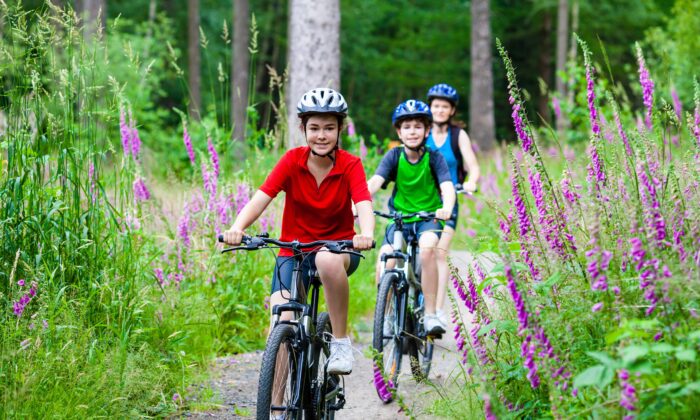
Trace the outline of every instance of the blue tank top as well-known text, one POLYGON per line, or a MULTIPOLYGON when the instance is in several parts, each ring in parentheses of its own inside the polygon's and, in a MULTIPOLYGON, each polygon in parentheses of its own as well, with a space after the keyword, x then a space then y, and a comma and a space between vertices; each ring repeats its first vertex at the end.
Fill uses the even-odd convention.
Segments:
POLYGON ((434 151, 440 152, 446 160, 451 178, 454 184, 458 183, 457 169, 458 163, 451 146, 451 137, 450 130, 447 131, 447 136, 443 144, 440 148, 436 147, 434 139, 432 135, 432 129, 426 143, 427 147, 434 151))

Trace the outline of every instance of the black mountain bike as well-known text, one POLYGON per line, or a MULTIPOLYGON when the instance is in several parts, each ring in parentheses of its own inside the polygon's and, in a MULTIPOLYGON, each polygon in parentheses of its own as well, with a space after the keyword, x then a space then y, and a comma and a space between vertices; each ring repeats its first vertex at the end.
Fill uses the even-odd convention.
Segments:
MULTIPOLYGON (((321 251, 362 255, 352 250, 353 240, 331 241, 323 240, 306 243, 296 241, 284 242, 261 235, 252 237, 244 236, 241 246, 226 249, 221 252, 240 250, 252 251, 267 248, 285 248, 293 251, 293 280, 291 286, 289 303, 273 306, 273 328, 268 338, 263 357, 258 387, 257 408, 257 420, 268 420, 273 416, 283 415, 285 419, 299 419, 303 417, 314 419, 333 419, 336 411, 342 409, 345 403, 343 380, 339 375, 327 374, 327 361, 329 356, 332 331, 329 314, 325 312, 318 313, 318 305, 321 283, 316 270, 310 270, 311 303, 307 303, 307 292, 303 284, 301 264, 308 255, 321 251), (293 312, 293 319, 289 321, 279 320, 282 312, 293 312), (273 399, 282 401, 280 405, 272 405, 273 399)), ((219 235, 219 242, 224 238, 219 235)))
POLYGON ((393 398, 390 388, 396 388, 403 354, 409 354, 412 374, 418 382, 427 378, 430 370, 433 354, 433 339, 438 336, 427 336, 423 323, 424 306, 420 277, 421 273, 418 238, 415 234, 404 237, 403 229, 406 220, 417 217, 421 220, 435 220, 435 212, 421 212, 409 214, 395 213, 385 213, 374 211, 376 215, 392 220, 396 226, 392 240, 394 252, 381 255, 382 267, 374 317, 373 346, 377 353, 375 364, 374 384, 380 399, 386 403, 391 402, 393 398), (386 268, 387 260, 396 260, 395 268, 386 268))

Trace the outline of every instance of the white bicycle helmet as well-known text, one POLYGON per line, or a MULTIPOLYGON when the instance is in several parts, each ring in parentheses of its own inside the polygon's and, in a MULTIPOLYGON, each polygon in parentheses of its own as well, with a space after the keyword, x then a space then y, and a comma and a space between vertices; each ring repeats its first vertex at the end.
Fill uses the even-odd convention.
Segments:
POLYGON ((299 101, 297 105, 297 113, 299 117, 311 114, 328 114, 337 115, 343 117, 347 116, 348 106, 343 96, 338 92, 329 88, 317 88, 306 92, 299 101))

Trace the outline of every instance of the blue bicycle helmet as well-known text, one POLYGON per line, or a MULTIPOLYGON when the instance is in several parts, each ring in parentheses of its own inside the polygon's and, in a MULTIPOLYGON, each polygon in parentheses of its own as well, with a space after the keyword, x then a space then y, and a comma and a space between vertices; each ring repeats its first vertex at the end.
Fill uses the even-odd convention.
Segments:
POLYGON ((448 101, 454 105, 452 106, 457 106, 459 100, 459 96, 456 89, 449 85, 442 83, 435 85, 428 90, 427 96, 429 104, 434 98, 444 99, 448 101))
POLYGON ((392 116, 392 124, 395 126, 403 120, 409 118, 426 118, 430 124, 432 121, 432 114, 428 105, 423 102, 418 100, 410 99, 398 105, 395 109, 392 116))

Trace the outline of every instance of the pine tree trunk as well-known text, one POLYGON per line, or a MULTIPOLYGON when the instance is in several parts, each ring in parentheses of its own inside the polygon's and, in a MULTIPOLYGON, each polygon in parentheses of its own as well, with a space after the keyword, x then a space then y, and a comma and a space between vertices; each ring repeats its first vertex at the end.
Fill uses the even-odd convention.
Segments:
POLYGON ((288 33, 289 47, 288 58, 289 80, 287 92, 288 134, 288 147, 292 148, 305 143, 303 136, 299 129, 299 122, 296 112, 296 105, 302 94, 308 90, 319 87, 326 87, 338 89, 340 85, 340 9, 339 0, 291 0, 289 4, 289 22, 288 33))
POLYGON ((80 15, 84 21, 83 36, 86 42, 92 42, 95 36, 101 36, 105 27, 106 17, 106 0, 82 0, 78 5, 79 7, 80 15))
MULTIPOLYGON (((558 8, 557 27, 556 52, 556 69, 555 86, 559 101, 563 100, 567 97, 566 80, 562 74, 566 71, 566 62, 567 46, 569 38, 569 5, 568 0, 559 0, 558 8)), ((560 137, 562 136, 565 128, 567 126, 566 115, 562 113, 555 114, 557 131, 560 137)))
POLYGON ((234 141, 244 141, 246 132, 249 81, 249 68, 250 64, 249 43, 249 35, 250 17, 249 4, 248 0, 234 0, 233 40, 231 99, 233 132, 232 137, 234 141))
POLYGON ((540 35, 541 43, 539 51, 539 71, 540 77, 544 83, 541 89, 538 105, 538 111, 542 119, 549 124, 550 120, 549 95, 549 87, 551 83, 551 43, 550 41, 552 29, 552 19, 549 10, 543 11, 543 20, 540 35))
POLYGON ((201 108, 201 89, 200 50, 199 27, 200 18, 199 17, 199 0, 188 0, 188 82, 190 93, 190 101, 189 108, 190 116, 196 120, 201 118, 200 112, 201 108))
POLYGON ((490 23, 490 9, 489 0, 472 0, 471 7, 472 26, 471 31, 471 87, 469 103, 469 125, 468 130, 471 138, 479 147, 483 151, 491 151, 495 146, 495 124, 493 95, 492 42, 490 23))

